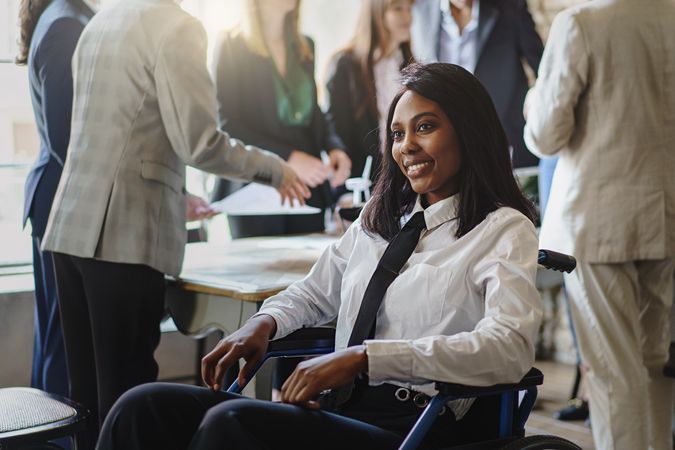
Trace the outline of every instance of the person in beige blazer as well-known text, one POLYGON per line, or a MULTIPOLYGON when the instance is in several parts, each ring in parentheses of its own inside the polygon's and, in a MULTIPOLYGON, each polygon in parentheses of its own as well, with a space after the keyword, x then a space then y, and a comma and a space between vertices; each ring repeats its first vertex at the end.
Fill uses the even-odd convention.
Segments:
POLYGON ((675 263, 675 48, 675 1, 653 0, 648 5, 628 0, 606 0, 584 3, 560 13, 554 20, 536 83, 528 99, 529 109, 524 138, 529 148, 541 157, 557 154, 560 158, 553 178, 551 194, 541 231, 540 246, 576 255, 578 268, 565 278, 583 361, 588 365, 592 430, 597 449, 671 449, 671 381, 662 375, 670 341, 669 324, 675 263))
POLYGON ((186 241, 185 165, 223 176, 243 180, 251 180, 277 187, 283 198, 303 202, 310 192, 287 164, 273 153, 247 146, 218 130, 215 91, 206 66, 206 34, 198 21, 182 10, 174 0, 125 0, 106 4, 82 32, 73 59, 74 93, 71 133, 68 155, 44 237, 43 249, 53 252, 71 386, 70 396, 91 410, 93 419, 78 443, 78 448, 93 449, 100 424, 116 399, 130 387, 156 379, 158 367, 152 355, 159 341, 159 323, 163 314, 164 274, 179 275, 186 241))

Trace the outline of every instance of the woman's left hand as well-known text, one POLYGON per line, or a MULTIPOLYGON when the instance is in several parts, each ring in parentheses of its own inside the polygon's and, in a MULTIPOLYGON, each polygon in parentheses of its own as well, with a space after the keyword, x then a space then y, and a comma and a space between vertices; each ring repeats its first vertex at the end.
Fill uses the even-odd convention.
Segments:
POLYGON ((330 181, 331 187, 336 187, 344 184, 349 177, 351 173, 352 162, 346 152, 340 149, 333 149, 328 152, 331 168, 333 172, 333 175, 330 181))
POLYGON ((367 371, 368 363, 364 345, 357 345, 326 355, 302 361, 282 386, 281 395, 282 402, 294 404, 312 409, 319 409, 319 404, 313 399, 324 390, 343 386, 351 383, 358 374, 367 371))

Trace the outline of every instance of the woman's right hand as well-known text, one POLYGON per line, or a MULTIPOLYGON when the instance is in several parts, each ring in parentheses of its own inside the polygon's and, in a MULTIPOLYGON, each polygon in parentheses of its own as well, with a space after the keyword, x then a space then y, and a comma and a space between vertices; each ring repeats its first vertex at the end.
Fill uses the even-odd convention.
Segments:
POLYGON ((288 163, 295 171, 303 182, 313 188, 323 183, 329 176, 331 168, 323 163, 320 159, 307 153, 297 150, 293 150, 288 159, 288 163))
POLYGON ((250 373, 261 360, 267 349, 269 341, 276 332, 276 322, 270 315, 260 315, 249 320, 237 331, 219 341, 215 348, 204 357, 201 364, 203 381, 212 390, 217 391, 221 390, 223 378, 227 369, 234 364, 242 357, 245 361, 244 366, 240 369, 237 381, 242 387, 250 373))
POLYGON ((281 184, 277 189, 281 196, 282 205, 288 200, 290 205, 293 205, 293 200, 297 201, 301 205, 305 205, 305 199, 310 198, 311 193, 303 179, 297 175, 297 169, 295 169, 283 160, 282 165, 283 174, 281 184))

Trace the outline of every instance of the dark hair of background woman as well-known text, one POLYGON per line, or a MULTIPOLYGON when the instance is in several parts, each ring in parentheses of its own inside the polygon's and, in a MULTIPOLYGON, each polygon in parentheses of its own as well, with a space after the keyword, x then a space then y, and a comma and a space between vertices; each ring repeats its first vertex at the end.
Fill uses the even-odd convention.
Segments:
MULTIPOLYGON (((366 92, 360 105, 358 105, 355 114, 357 118, 362 117, 365 112, 369 110, 377 117, 378 113, 373 69, 375 61, 374 55, 376 50, 384 51, 388 41, 388 32, 384 23, 385 13, 392 0, 362 0, 361 9, 353 38, 347 46, 344 51, 352 54, 359 65, 360 73, 366 92)), ((410 42, 405 42, 399 46, 403 56, 401 69, 409 64, 413 59, 410 42)))
POLYGON ((19 65, 26 65, 31 41, 38 20, 42 13, 51 2, 53 0, 21 0, 19 11, 20 32, 19 45, 19 52, 14 62, 19 65))
POLYGON ((457 238, 467 234, 491 212, 503 206, 514 208, 533 220, 534 216, 532 205, 523 195, 513 175, 508 147, 508 141, 489 94, 476 78, 466 70, 454 64, 434 63, 429 65, 413 64, 404 69, 402 79, 403 88, 393 100, 388 112, 386 137, 381 171, 374 188, 373 197, 364 210, 362 221, 365 230, 379 235, 389 241, 401 229, 400 218, 413 209, 417 195, 392 157, 393 140, 390 131, 395 108, 402 95, 409 90, 437 103, 449 118, 455 129, 459 141, 461 154, 461 166, 459 172, 459 193, 457 238))

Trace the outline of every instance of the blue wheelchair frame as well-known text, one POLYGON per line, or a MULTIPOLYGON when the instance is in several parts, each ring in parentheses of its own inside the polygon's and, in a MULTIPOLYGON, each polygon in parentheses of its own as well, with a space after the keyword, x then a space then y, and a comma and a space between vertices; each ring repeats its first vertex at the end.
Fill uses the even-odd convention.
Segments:
MULTIPOLYGON (((434 383, 439 393, 432 398, 400 446, 398 450, 412 450, 418 448, 437 417, 447 402, 456 399, 496 395, 500 395, 499 431, 497 439, 452 448, 467 450, 471 449, 500 448, 525 436, 525 424, 531 412, 537 397, 537 386, 543 384, 543 375, 537 368, 532 368, 517 384, 502 384, 486 387, 469 386, 439 382, 434 383), (524 391, 523 400, 518 403, 519 393, 524 391)), ((326 327, 300 329, 284 338, 270 342, 267 353, 254 369, 253 374, 270 358, 319 355, 334 352, 335 329, 326 327)), ((570 272, 575 268, 576 262, 573 257, 546 250, 539 250, 538 263, 549 269, 570 272)), ((558 448, 571 449, 580 449, 577 445, 562 439, 557 439, 558 448)), ((228 392, 239 393, 245 387, 236 381, 229 387, 228 392)))

